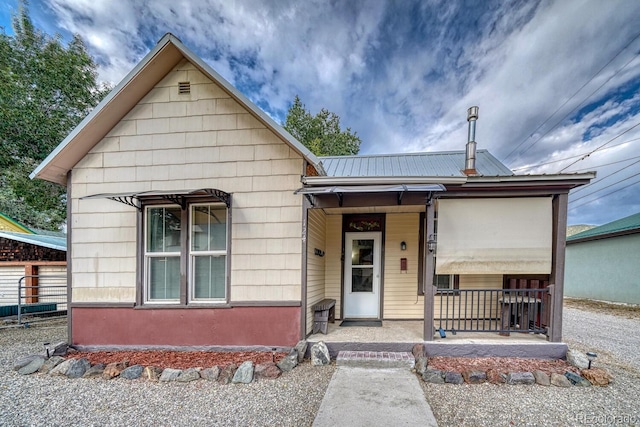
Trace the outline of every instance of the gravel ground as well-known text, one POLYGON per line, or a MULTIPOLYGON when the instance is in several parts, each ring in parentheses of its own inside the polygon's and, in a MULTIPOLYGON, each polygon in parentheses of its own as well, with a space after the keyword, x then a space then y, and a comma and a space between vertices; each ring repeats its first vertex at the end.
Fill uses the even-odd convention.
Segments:
POLYGON ((278 380, 264 380, 245 385, 238 384, 222 385, 201 380, 186 384, 172 383, 156 383, 126 380, 78 379, 74 380, 44 375, 21 376, 11 370, 13 363, 22 355, 44 352, 43 342, 66 341, 66 324, 58 322, 57 326, 47 322, 36 324, 27 329, 0 329, 0 426, 54 425, 109 426, 135 425, 140 426, 232 426, 236 425, 249 426, 275 425, 280 426, 308 426, 312 424, 334 370, 335 366, 314 367, 307 361, 289 373, 284 373, 278 380))
POLYGON ((554 387, 533 386, 481 385, 435 385, 421 382, 427 399, 440 426, 565 426, 588 425, 640 425, 640 349, 640 319, 565 307, 563 320, 565 340, 570 348, 582 351, 594 351, 599 355, 594 365, 607 368, 614 375, 614 383, 606 387, 570 388, 566 389, 554 387))

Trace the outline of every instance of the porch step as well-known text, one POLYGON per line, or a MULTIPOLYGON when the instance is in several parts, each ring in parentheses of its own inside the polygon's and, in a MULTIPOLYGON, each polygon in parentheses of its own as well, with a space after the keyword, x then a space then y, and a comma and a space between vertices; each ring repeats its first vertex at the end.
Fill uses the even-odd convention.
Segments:
POLYGON ((361 367, 374 368, 401 368, 412 369, 415 365, 415 359, 411 352, 386 352, 364 351, 339 351, 336 360, 337 366, 361 367))

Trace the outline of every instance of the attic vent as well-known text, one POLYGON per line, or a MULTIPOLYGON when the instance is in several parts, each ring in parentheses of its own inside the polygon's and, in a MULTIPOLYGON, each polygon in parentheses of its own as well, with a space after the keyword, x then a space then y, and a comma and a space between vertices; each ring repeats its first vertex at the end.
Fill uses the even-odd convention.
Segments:
POLYGON ((190 82, 179 82, 178 85, 178 93, 181 94, 190 94, 190 88, 191 90, 190 82))

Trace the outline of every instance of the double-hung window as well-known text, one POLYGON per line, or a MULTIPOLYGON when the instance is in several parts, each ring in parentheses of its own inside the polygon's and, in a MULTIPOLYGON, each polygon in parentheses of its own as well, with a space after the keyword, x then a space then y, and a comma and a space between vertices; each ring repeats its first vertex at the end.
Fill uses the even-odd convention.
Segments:
POLYGON ((183 208, 178 205, 147 205, 144 210, 145 216, 144 267, 144 301, 148 303, 169 304, 185 304, 203 302, 226 302, 228 231, 228 211, 226 205, 219 203, 189 203, 183 208))

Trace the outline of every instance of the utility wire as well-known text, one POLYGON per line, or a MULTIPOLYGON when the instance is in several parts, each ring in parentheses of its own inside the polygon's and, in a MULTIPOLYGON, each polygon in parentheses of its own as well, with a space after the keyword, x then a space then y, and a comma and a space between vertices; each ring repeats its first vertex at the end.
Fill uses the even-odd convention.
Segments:
POLYGON ((611 195, 627 188, 636 184, 640 183, 640 180, 637 181, 629 184, 604 195, 591 200, 585 202, 579 205, 569 208, 569 210, 573 210, 585 205, 593 202, 607 197, 611 195))
POLYGON ((611 184, 586 195, 580 197, 569 202, 570 203, 574 203, 579 200, 599 192, 618 184, 628 180, 636 176, 640 175, 640 172, 639 172, 635 174, 618 181, 615 182, 611 184))
MULTIPOLYGON (((586 188, 591 188, 591 186, 603 181, 604 180, 621 172, 628 168, 633 166, 636 164, 640 163, 640 159, 616 171, 597 180, 592 182, 587 185, 577 189, 574 193, 585 189, 586 188)), ((574 199, 574 201, 587 196, 589 195, 585 195, 577 199, 574 199)), ((595 190, 597 191, 590 193, 591 194, 595 194, 593 193, 597 192, 601 190, 595 190)), ((608 187, 603 187, 606 188, 608 187)))
MULTIPOLYGON (((573 172, 579 173, 580 172, 589 171, 593 169, 597 169, 603 167, 612 165, 625 162, 639 158, 640 158, 640 156, 636 156, 622 160, 617 161, 594 166, 581 169, 574 170, 573 172)), ((585 187, 581 187, 574 191, 578 191, 584 188, 585 187)))
MULTIPOLYGON (((571 100, 592 81, 625 50, 636 40, 640 37, 640 33, 638 33, 600 69, 558 108, 540 125, 505 157, 505 161, 533 135, 564 107, 571 100)), ((532 144, 529 148, 530 148, 538 142, 541 138, 545 136, 567 117, 565 116, 564 118, 532 144)), ((630 61, 605 82, 605 84, 613 77, 619 73, 630 61)), ((584 99, 586 100, 596 92, 594 92, 584 99)), ((596 91, 600 89, 601 85, 596 91)), ((574 111, 572 110, 569 114, 570 114, 574 111)))
POLYGON ((567 169, 580 161, 584 160, 592 154, 599 150, 610 143, 639 126, 640 126, 640 122, 639 122, 634 125, 616 136, 609 140, 603 144, 582 157, 560 170, 560 173, 564 172, 567 169))

